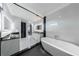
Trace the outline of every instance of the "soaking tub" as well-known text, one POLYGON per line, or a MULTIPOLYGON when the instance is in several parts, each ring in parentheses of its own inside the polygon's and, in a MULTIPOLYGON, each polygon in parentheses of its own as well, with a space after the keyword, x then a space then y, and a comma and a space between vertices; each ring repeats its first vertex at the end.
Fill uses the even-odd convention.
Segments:
POLYGON ((46 37, 47 38, 42 38, 41 41, 43 47, 46 51, 52 55, 57 56, 79 56, 79 46, 77 46, 74 44, 60 40, 58 40, 46 37))

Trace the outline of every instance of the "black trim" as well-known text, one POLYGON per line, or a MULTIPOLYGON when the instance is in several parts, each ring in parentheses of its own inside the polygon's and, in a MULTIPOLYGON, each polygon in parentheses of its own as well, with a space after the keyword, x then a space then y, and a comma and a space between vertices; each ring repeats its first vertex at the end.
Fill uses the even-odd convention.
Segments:
POLYGON ((23 50, 15 53, 10 56, 18 56, 22 53, 23 53, 28 50, 27 48, 23 50))
POLYGON ((21 38, 26 38, 26 22, 21 22, 21 38))
POLYGON ((43 17, 27 9, 22 6, 18 5, 20 4, 14 3, 13 4, 15 5, 31 13, 41 18, 43 17))
POLYGON ((19 56, 23 53, 29 50, 30 50, 35 47, 39 45, 41 43, 38 43, 34 45, 29 49, 27 49, 27 48, 16 53, 11 55, 12 56, 19 56))
POLYGON ((43 33, 44 31, 43 37, 46 37, 46 15, 43 19, 44 28, 43 33))
POLYGON ((0 38, 0 57, 1 55, 1 42, 2 38, 0 38))

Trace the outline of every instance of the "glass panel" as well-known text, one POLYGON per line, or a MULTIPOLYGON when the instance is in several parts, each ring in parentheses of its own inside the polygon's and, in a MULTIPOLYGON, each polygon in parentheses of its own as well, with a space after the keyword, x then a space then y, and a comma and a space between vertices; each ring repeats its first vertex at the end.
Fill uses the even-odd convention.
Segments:
POLYGON ((9 21, 5 16, 4 18, 4 28, 5 30, 9 30, 10 29, 10 25, 9 21))
POLYGON ((0 38, 1 36, 1 20, 2 20, 1 15, 2 13, 1 12, 2 8, 1 10, 2 6, 2 4, 0 2, 0 38))

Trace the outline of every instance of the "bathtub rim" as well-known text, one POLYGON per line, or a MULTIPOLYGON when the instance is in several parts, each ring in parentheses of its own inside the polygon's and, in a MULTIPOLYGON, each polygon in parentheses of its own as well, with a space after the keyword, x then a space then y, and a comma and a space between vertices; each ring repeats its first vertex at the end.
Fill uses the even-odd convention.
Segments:
MULTIPOLYGON (((73 56, 79 56, 79 54, 73 53, 66 50, 60 47, 56 46, 55 45, 50 43, 45 40, 48 39, 53 39, 51 38, 45 37, 47 38, 43 38, 42 37, 41 42, 45 42, 47 44, 56 48, 60 50, 73 56)), ((76 47, 79 48, 79 47, 74 44, 67 42, 66 42, 62 40, 60 40, 66 43, 71 44, 76 47)), ((55 38, 54 40, 56 40, 55 38)), ((58 41, 58 40, 57 39, 57 41, 58 41)), ((45 50, 46 50, 46 49, 45 48, 45 50)), ((76 50, 76 52, 77 52, 77 51, 76 50)))

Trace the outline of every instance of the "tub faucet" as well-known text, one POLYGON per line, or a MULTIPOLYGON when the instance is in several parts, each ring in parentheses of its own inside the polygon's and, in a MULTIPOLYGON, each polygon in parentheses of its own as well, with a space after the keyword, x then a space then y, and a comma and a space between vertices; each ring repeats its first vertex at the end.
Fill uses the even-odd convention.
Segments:
POLYGON ((54 35, 54 39, 59 39, 59 36, 58 35, 54 35))

